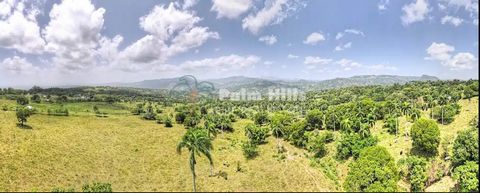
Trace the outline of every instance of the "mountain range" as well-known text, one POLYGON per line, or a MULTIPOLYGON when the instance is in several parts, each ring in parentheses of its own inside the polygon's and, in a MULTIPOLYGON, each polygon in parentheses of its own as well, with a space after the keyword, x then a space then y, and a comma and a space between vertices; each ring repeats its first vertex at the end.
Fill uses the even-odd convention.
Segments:
MULTIPOLYGON (((241 76, 235 76, 224 78, 202 80, 198 80, 198 82, 205 81, 212 83, 217 89, 227 89, 235 91, 241 88, 264 90, 272 86, 292 88, 293 87, 300 88, 306 90, 318 90, 338 88, 353 86, 382 85, 403 84, 412 81, 435 81, 440 79, 438 77, 425 75, 419 76, 409 76, 387 75, 360 75, 347 78, 338 78, 326 80, 306 80, 302 79, 294 80, 288 80, 264 78, 257 78, 241 76)), ((139 81, 140 82, 120 83, 113 83, 103 84, 100 86, 131 87, 137 88, 158 89, 170 89, 179 83, 179 78, 156 79, 139 81)))

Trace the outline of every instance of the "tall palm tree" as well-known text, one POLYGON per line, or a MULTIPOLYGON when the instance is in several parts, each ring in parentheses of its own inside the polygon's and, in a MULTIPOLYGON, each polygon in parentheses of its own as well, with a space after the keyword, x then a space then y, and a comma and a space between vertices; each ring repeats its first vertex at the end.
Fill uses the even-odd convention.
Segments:
POLYGON ((181 154, 182 148, 188 148, 190 155, 189 163, 192 174, 193 184, 193 191, 196 192, 196 176, 195 172, 196 156, 201 156, 202 154, 206 156, 210 163, 210 172, 213 173, 213 161, 210 152, 212 149, 212 145, 211 140, 207 134, 206 130, 199 128, 189 129, 183 137, 177 146, 177 153, 181 154))

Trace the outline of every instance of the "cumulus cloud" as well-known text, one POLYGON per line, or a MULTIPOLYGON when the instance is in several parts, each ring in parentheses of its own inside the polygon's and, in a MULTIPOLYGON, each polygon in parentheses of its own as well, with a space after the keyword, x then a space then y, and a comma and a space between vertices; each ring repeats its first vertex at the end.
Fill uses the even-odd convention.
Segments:
POLYGON ((217 18, 221 18, 224 17, 230 19, 235 19, 240 17, 240 16, 251 8, 253 4, 252 0, 213 0, 213 5, 211 9, 211 11, 213 11, 217 12, 217 18))
POLYGON ((406 26, 412 23, 423 21, 426 17, 430 10, 428 6, 429 6, 427 0, 415 0, 415 2, 413 2, 402 7, 403 15, 401 16, 402 24, 406 26))
POLYGON ((188 9, 196 5, 197 4, 199 0, 184 0, 182 7, 182 9, 188 9))
POLYGON ((39 53, 43 52, 45 41, 41 38, 40 29, 37 23, 36 17, 40 12, 38 8, 33 4, 28 4, 23 1, 9 1, 5 0, 5 1, 0 2, 0 47, 17 50, 23 53, 39 53))
POLYGON ((66 0, 54 5, 49 15, 51 20, 42 32, 47 42, 46 50, 53 53, 55 55, 53 59, 54 63, 63 70, 72 71, 85 69, 91 66, 95 63, 95 58, 94 53, 102 36, 101 36, 100 32, 103 27, 104 21, 103 14, 105 13, 105 9, 101 8, 96 9, 90 1, 82 1, 66 0))
POLYGON ((350 70, 355 67, 362 67, 363 65, 359 63, 352 60, 347 59, 343 58, 343 59, 337 61, 334 63, 338 64, 346 71, 350 70))
MULTIPOLYGON (((479 4, 478 6, 479 1, 477 0, 441 0, 442 3, 438 3, 440 8, 440 4, 444 11, 445 10, 449 9, 454 10, 455 13, 460 13, 458 12, 463 11, 466 13, 470 16, 471 21, 468 21, 468 18, 464 18, 461 23, 465 22, 466 23, 471 23, 478 26, 479 4)), ((456 24, 451 23, 454 25, 456 24)), ((442 20, 443 22, 443 17, 442 20)))
POLYGON ((287 57, 288 59, 292 59, 299 58, 299 56, 291 54, 290 53, 287 57))
POLYGON ((16 56, 13 57, 4 59, 0 64, 0 69, 1 69, 5 70, 14 74, 31 74, 37 72, 40 68, 36 67, 30 63, 27 59, 16 56))
POLYGON ((462 25, 463 19, 456 17, 448 15, 446 16, 445 16, 441 19, 441 23, 444 24, 450 24, 455 26, 459 26, 461 23, 462 25))
POLYGON ((307 37, 303 42, 305 44, 311 45, 315 45, 319 42, 322 41, 326 40, 325 39, 324 35, 319 32, 314 32, 312 33, 308 36, 307 37))
POLYGON ((276 36, 272 35, 268 36, 263 36, 258 39, 260 40, 258 41, 263 42, 268 45, 272 45, 276 43, 277 41, 277 40, 276 36))
POLYGON ((130 71, 134 71, 148 66, 164 64, 169 58, 179 54, 198 47, 204 44, 208 39, 220 39, 219 33, 210 31, 208 27, 197 26, 197 23, 202 20, 200 17, 196 16, 194 12, 178 9, 174 3, 170 3, 168 7, 161 5, 155 6, 149 14, 140 18, 140 25, 148 34, 135 42, 120 52, 116 66, 123 70, 130 71))
POLYGON ((283 22, 283 20, 292 15, 302 8, 307 4, 300 0, 269 0, 265 2, 265 6, 259 12, 249 14, 247 17, 242 20, 242 29, 248 29, 251 33, 256 34, 262 29, 267 26, 279 24, 283 22))
POLYGON ((452 70, 468 69, 472 69, 477 64, 477 60, 473 54, 466 52, 462 52, 455 54, 452 58, 452 54, 455 50, 454 47, 444 43, 439 43, 433 42, 426 50, 429 56, 424 59, 439 61, 443 65, 448 67, 452 70))

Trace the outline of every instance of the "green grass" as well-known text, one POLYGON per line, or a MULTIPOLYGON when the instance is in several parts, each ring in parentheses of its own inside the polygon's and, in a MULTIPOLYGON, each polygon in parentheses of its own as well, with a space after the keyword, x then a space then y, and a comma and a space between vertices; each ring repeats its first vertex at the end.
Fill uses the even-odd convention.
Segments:
MULTIPOLYGON (((112 105, 104 103, 70 103, 65 105, 73 116, 65 117, 48 116, 43 114, 32 115, 27 124, 33 129, 21 129, 16 126, 15 111, 0 111, 0 167, 0 191, 50 191, 55 187, 72 187, 79 191, 83 184, 98 181, 111 183, 114 191, 191 191, 192 186, 191 175, 188 163, 188 153, 184 152, 180 155, 175 152, 176 145, 185 132, 183 126, 175 124, 173 128, 166 128, 161 124, 157 124, 153 121, 146 121, 137 116, 130 115, 128 107, 133 104, 122 104, 112 105), (108 118, 100 118, 93 115, 93 105, 97 105, 100 111, 110 113, 108 118)), ((209 165, 205 157, 198 158, 197 171, 197 190, 202 191, 340 191, 351 160, 341 161, 331 160, 335 154, 335 142, 327 144, 328 152, 324 159, 331 161, 322 165, 312 167, 310 159, 306 157, 306 151, 295 147, 284 141, 280 143, 286 148, 285 159, 276 159, 277 151, 277 140, 271 136, 267 138, 268 143, 259 145, 259 155, 251 160, 245 160, 239 143, 246 139, 243 128, 251 120, 239 120, 233 124, 235 131, 231 133, 220 133, 214 141, 213 157, 214 161, 214 172, 223 172, 227 174, 227 179, 220 177, 209 177, 209 165), (242 172, 237 172, 237 162, 241 165, 242 172), (335 163, 337 168, 331 169, 335 163)), ((379 137, 381 146, 385 146, 396 160, 406 156, 411 147, 411 139, 403 135, 395 136, 387 133, 379 120, 371 132, 379 137)), ((467 128, 470 119, 478 114, 478 98, 471 101, 461 100, 462 110, 453 123, 440 126, 442 138, 449 136, 454 137, 458 131, 467 128)), ((442 186, 452 186, 445 178, 429 187, 433 190, 443 190, 442 186)), ((411 125, 404 118, 400 118, 400 135, 409 130, 411 125)), ((5 104, 14 109, 16 101, 0 100, 0 107, 5 104)), ((53 104, 31 104, 39 109, 48 109, 53 104)), ((402 187, 409 186, 405 182, 399 181, 402 187)), ((169 107, 165 112, 173 112, 169 107)))

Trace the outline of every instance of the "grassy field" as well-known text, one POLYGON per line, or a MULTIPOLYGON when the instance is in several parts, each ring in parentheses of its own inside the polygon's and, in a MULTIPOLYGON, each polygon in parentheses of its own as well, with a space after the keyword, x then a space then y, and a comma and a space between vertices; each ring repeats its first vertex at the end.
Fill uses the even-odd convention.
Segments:
MULTIPOLYGON (((60 117, 38 114, 31 117, 27 122, 33 129, 21 129, 16 126, 15 111, 0 112, 0 191, 50 191, 55 187, 73 187, 79 191, 83 184, 91 182, 110 182, 114 191, 191 191, 192 187, 191 175, 188 163, 188 154, 184 151, 180 156, 176 152, 176 145, 186 130, 180 125, 175 124, 173 128, 167 128, 152 121, 145 121, 137 116, 129 115, 125 105, 116 105, 85 103, 74 103, 65 105, 71 112, 72 116, 60 117), (93 105, 97 105, 101 111, 109 112, 109 116, 105 118, 95 117, 92 112, 93 105)), ((286 148, 285 159, 278 159, 276 150, 277 140, 272 137, 268 137, 268 143, 259 146, 259 156, 251 160, 245 160, 239 143, 245 139, 243 128, 250 120, 240 120, 234 123, 235 132, 231 133, 220 133, 214 141, 214 173, 227 173, 226 178, 219 176, 210 176, 208 161, 203 156, 197 161, 197 190, 202 191, 334 191, 342 190, 341 185, 346 175, 349 161, 339 163, 332 158, 335 153, 334 143, 328 145, 329 153, 317 163, 307 157, 305 151, 292 146, 286 142, 281 142, 286 148)), ((406 156, 411 147, 411 139, 403 134, 410 129, 411 124, 404 118, 400 118, 400 134, 398 138, 387 133, 379 120, 372 130, 373 134, 378 136, 380 145, 385 146, 397 160, 406 156)), ((440 126, 442 138, 449 138, 453 141, 457 131, 467 128, 468 123, 478 112, 478 99, 474 98, 470 102, 466 100, 459 101, 463 109, 452 124, 440 126)), ((453 185, 445 178, 429 187, 429 191, 442 190, 453 185)), ((4 104, 14 107, 15 101, 0 100, 0 107, 4 104)), ((41 109, 49 108, 43 104, 33 105, 41 109)), ((398 183, 404 188, 404 181, 398 183)))

